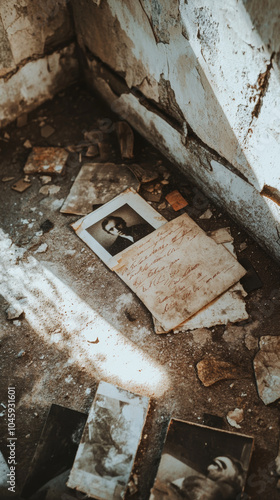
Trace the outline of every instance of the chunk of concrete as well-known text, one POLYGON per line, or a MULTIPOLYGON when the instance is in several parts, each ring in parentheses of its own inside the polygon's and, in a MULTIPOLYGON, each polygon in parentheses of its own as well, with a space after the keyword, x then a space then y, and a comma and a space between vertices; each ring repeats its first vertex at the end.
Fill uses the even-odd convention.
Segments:
POLYGON ((244 414, 243 409, 235 408, 235 410, 229 412, 227 416, 227 420, 230 425, 235 428, 239 429, 242 427, 239 425, 244 419, 244 414))
POLYGON ((217 359, 209 356, 200 361, 196 366, 198 376, 204 386, 208 387, 219 381, 226 379, 234 379, 238 378, 239 374, 237 367, 230 363, 223 361, 217 359))
POLYGON ((263 402, 267 405, 275 401, 280 398, 280 337, 276 336, 264 336, 260 338, 259 345, 260 349, 254 359, 254 368, 257 385, 258 393, 263 402))

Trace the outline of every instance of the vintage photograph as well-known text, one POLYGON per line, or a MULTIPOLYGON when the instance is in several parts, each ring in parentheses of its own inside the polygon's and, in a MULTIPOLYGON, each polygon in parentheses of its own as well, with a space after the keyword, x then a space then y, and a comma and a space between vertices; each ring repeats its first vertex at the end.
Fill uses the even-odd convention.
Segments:
POLYGON ((148 223, 134 210, 127 204, 125 204, 119 209, 110 214, 97 223, 87 228, 87 232, 92 236, 113 256, 119 253, 155 230, 155 228, 148 223))
POLYGON ((239 499, 244 487, 253 445, 253 438, 204 426, 173 419, 171 418, 156 478, 150 496, 150 500, 175 500, 179 499, 196 500, 234 500, 239 499))
POLYGON ((162 216, 141 198, 132 187, 125 191, 120 195, 88 215, 73 224, 72 227, 80 238, 111 268, 110 263, 114 261, 113 257, 131 246, 167 222, 165 218, 162 216))
POLYGON ((86 425, 78 450, 68 483, 70 487, 75 488, 90 495, 106 500, 121 498, 121 495, 125 492, 140 439, 148 407, 148 398, 142 397, 102 382, 88 417, 86 425), (105 385, 105 391, 102 390, 105 385))

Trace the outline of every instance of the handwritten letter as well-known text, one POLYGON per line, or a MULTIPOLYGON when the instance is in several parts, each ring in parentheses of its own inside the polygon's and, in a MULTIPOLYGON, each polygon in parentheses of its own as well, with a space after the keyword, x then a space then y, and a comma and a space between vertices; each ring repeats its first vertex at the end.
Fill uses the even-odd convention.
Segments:
POLYGON ((231 254, 223 247, 215 243, 188 215, 185 214, 167 223, 123 252, 118 264, 113 269, 122 279, 138 296, 167 332, 183 322, 217 297, 240 279, 246 272, 231 254))

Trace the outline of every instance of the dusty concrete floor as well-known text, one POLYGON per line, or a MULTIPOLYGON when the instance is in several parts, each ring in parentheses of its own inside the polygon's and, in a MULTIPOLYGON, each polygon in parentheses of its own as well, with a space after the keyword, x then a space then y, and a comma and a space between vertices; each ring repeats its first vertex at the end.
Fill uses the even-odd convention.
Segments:
MULTIPOLYGON (((186 210, 205 231, 230 226, 237 254, 250 259, 263 282, 263 288, 250 293, 246 299, 250 319, 244 323, 199 330, 182 334, 155 335, 149 312, 120 279, 103 264, 72 231, 69 225, 79 217, 60 214, 59 208, 80 168, 78 154, 71 154, 65 175, 55 177, 54 182, 61 190, 51 197, 39 193, 41 182, 38 176, 31 176, 32 186, 21 194, 10 189, 13 182, 0 182, 1 196, 1 226, 6 247, 2 263, 4 276, 1 303, 1 391, 0 402, 7 404, 7 388, 13 384, 16 388, 17 411, 16 418, 17 452, 17 489, 20 493, 50 405, 54 402, 86 413, 91 405, 98 381, 102 379, 151 397, 151 407, 136 462, 135 471, 139 476, 139 491, 132 497, 147 500, 159 460, 163 437, 170 416, 203 424, 204 412, 223 417, 226 430, 233 430, 226 421, 227 412, 237 407, 244 409, 244 419, 238 432, 254 436, 255 444, 247 491, 252 499, 279 499, 274 463, 278 448, 278 402, 266 407, 257 394, 252 361, 258 348, 256 339, 261 335, 279 335, 279 306, 273 298, 280 285, 279 266, 239 227, 220 209, 199 195, 200 203, 193 202, 198 196, 192 185, 152 147, 136 134, 135 161, 152 169, 160 159, 172 174, 170 185, 165 187, 165 194, 177 186, 190 203, 186 210), (207 353, 237 364, 242 375, 238 380, 221 381, 208 388, 203 386, 197 377, 195 365, 207 353), (7 321, 5 311, 9 301, 23 299, 24 318, 18 323, 7 321), (54 223, 54 228, 41 236, 35 236, 46 219, 54 223), (209 206, 214 216, 207 221, 197 218, 209 206), (47 243, 48 249, 44 254, 35 253, 40 243, 47 243), (245 336, 251 340, 251 350, 245 346, 245 336), (239 247, 244 240, 248 247, 240 253, 239 247), (22 349, 25 355, 17 357, 22 349)), ((110 110, 81 86, 73 86, 30 114, 27 126, 18 129, 13 122, 5 131, 11 136, 7 142, 1 140, 1 177, 14 176, 16 180, 22 177, 23 167, 30 151, 22 145, 27 138, 36 146, 77 144, 83 137, 83 131, 101 126, 98 120, 106 118, 117 119, 110 110), (55 128, 55 133, 45 140, 41 137, 38 117, 46 117, 44 121, 55 128)), ((2 452, 6 458, 7 414, 2 410, 0 419, 2 452)), ((121 162, 115 134, 109 133, 107 139, 112 146, 108 160, 121 162)), ((160 212, 169 220, 179 215, 169 207, 160 212)))

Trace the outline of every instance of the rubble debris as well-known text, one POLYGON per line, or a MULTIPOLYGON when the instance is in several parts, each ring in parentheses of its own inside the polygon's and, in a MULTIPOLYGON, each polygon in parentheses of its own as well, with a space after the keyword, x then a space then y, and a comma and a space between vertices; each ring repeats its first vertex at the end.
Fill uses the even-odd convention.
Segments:
POLYGON ((201 215, 200 215, 199 219, 203 219, 202 220, 206 219, 210 219, 213 215, 212 211, 209 209, 208 209, 201 215))
POLYGON ((120 147, 121 155, 122 159, 132 159, 134 155, 133 153, 134 145, 134 135, 132 130, 128 123, 124 121, 118 121, 120 122, 116 122, 115 127, 117 134, 120 147))
POLYGON ((150 500, 184 498, 209 498, 213 499, 228 498, 241 498, 245 486, 246 476, 249 466, 253 445, 253 438, 231 432, 216 429, 179 420, 171 419, 169 424, 157 474, 150 496, 150 500), (224 470, 235 468, 233 458, 239 462, 244 472, 241 476, 235 473, 231 480, 227 482, 226 492, 225 487, 224 470))
POLYGON ((280 398, 280 337, 274 336, 261 336, 259 342, 260 349, 255 356, 253 363, 257 385, 258 393, 263 402, 267 405, 275 401, 280 398))
POLYGON ((95 157, 99 155, 99 150, 97 145, 90 145, 87 149, 85 156, 88 157, 95 157))
POLYGON ((26 149, 30 149, 32 148, 32 144, 31 144, 30 140, 26 140, 23 144, 23 145, 26 149))
POLYGON ((231 235, 230 228, 228 227, 224 228, 221 228, 213 231, 207 232, 208 236, 209 236, 218 244, 222 244, 233 241, 233 237, 231 235))
POLYGON ((222 361, 211 356, 206 356, 196 365, 197 371, 198 376, 204 386, 208 387, 219 381, 227 379, 235 379, 239 377, 239 372, 238 368, 234 365, 228 362, 222 361))
POLYGON ((246 242, 242 242, 239 247, 239 249, 240 251, 244 251, 248 246, 246 242))
POLYGON ((43 138, 47 138, 51 136, 55 131, 55 130, 52 126, 48 125, 45 125, 41 127, 41 135, 43 138))
POLYGON ((62 174, 64 171, 66 163, 68 157, 68 153, 65 149, 58 147, 34 147, 32 151, 29 155, 26 163, 24 169, 24 173, 29 174, 41 173, 50 174, 62 174))
POLYGON ((26 354, 24 350, 20 350, 18 354, 17 353, 16 358, 20 358, 24 356, 26 355, 24 354, 26 354))
POLYGON ((257 349, 259 345, 259 341, 257 337, 256 337, 250 332, 248 332, 245 336, 245 344, 248 350, 255 350, 257 349))
POLYGON ((161 200, 162 196, 162 187, 160 183, 156 183, 155 185, 148 185, 144 184, 142 187, 143 191, 143 196, 145 199, 146 200, 152 202, 158 202, 161 200))
POLYGON ((40 229, 41 229, 43 233, 47 233, 51 230, 52 230, 54 226, 53 222, 52 222, 48 219, 47 219, 40 225, 40 229))
POLYGON ((4 134, 4 138, 8 140, 10 139, 10 135, 6 132, 4 134))
POLYGON ((28 120, 28 115, 27 113, 23 113, 23 114, 17 117, 17 127, 20 128, 21 128, 27 124, 28 120))
POLYGON ((52 177, 50 176, 41 176, 40 179, 41 180, 43 185, 50 183, 52 181, 52 177))
POLYGON ((175 190, 165 196, 165 198, 167 201, 172 207, 174 211, 178 211, 187 206, 189 204, 188 203, 179 192, 178 190, 175 190))
POLYGON ((39 253, 45 253, 47 251, 48 247, 49 246, 45 243, 44 243, 40 245, 34 253, 36 254, 39 253))
POLYGON ((226 417, 229 424, 233 427, 239 429, 242 427, 239 425, 244 419, 244 413, 243 409, 235 408, 235 410, 228 412, 227 417, 226 417))
POLYGON ((59 187, 61 186, 51 185, 45 185, 40 188, 39 193, 43 194, 44 195, 53 195, 59 192, 61 188, 59 187))
POLYGON ((157 208, 160 210, 162 210, 166 208, 167 206, 166 202, 161 202, 163 203, 159 204, 157 208))
POLYGON ((118 165, 111 163, 94 163, 83 165, 71 189, 69 194, 62 207, 61 212, 80 215, 85 215, 91 212, 94 205, 104 204, 128 188, 133 187, 136 191, 140 189, 140 184, 132 172, 124 165, 118 165))
POLYGON ((137 164, 131 164, 126 166, 128 166, 128 167, 134 174, 139 180, 142 184, 148 183, 153 181, 159 178, 158 172, 150 170, 151 169, 145 169, 139 165, 137 164))
POLYGON ((24 311, 23 310, 19 304, 14 304, 16 305, 10 305, 6 310, 7 319, 10 320, 12 320, 20 318, 23 314, 24 311))
POLYGON ((168 223, 157 211, 151 208, 134 190, 129 189, 110 202, 72 225, 73 229, 87 244, 138 296, 166 331, 176 328, 234 284, 244 275, 245 271, 222 245, 217 245, 186 213, 168 223), (121 236, 109 234, 108 251, 103 248, 106 230, 102 227, 102 223, 110 214, 115 216, 123 214, 123 222, 127 228, 126 218, 130 217, 145 222, 141 227, 141 235, 135 240, 130 240, 121 236), (141 280, 134 280, 137 268, 141 269, 141 280), (161 268, 156 265, 159 250, 161 254, 161 268), (142 246, 132 244, 145 236, 142 246), (167 275, 166 270, 173 266, 171 276, 167 275), (122 212, 116 210, 123 206, 125 207, 122 212), (176 239, 173 234, 183 235, 176 239), (196 287, 198 278, 200 287, 196 287), (143 268, 143 257, 146 261, 143 268), (189 301, 186 308, 186 297, 189 301), (131 267, 133 261, 133 273, 131 267))
POLYGON ((10 187, 14 190, 21 193, 23 192, 31 186, 31 183, 24 180, 24 178, 23 178, 19 180, 14 184, 10 187))
POLYGON ((23 181, 24 179, 24 182, 30 183, 31 181, 29 176, 27 175, 25 175, 23 181))
POLYGON ((2 182, 8 182, 14 179, 14 177, 12 177, 6 176, 8 177, 3 177, 2 180, 2 182))
MULTIPOLYGON (((22 498, 29 498, 51 480, 56 477, 59 471, 68 471, 63 483, 65 484, 69 474, 69 470, 72 466, 85 424, 87 416, 86 414, 58 405, 52 403, 47 417, 33 458, 31 464, 29 472, 22 491, 22 498)), ((53 496, 53 498, 64 498, 59 495, 57 497, 53 496)))
POLYGON ((91 496, 106 500, 112 500, 116 498, 123 498, 127 488, 129 479, 145 421, 149 405, 149 399, 132 393, 102 381, 100 381, 93 404, 91 408, 83 434, 67 484, 68 487, 76 489, 91 496), (105 477, 107 472, 110 476, 110 484, 105 477), (105 451, 101 454, 96 452, 101 448, 105 451), (108 458, 110 462, 110 467, 107 471, 108 458), (88 455, 92 457, 91 461, 88 460, 88 455))
POLYGON ((262 287, 263 286, 262 282, 254 268, 249 259, 245 258, 241 258, 239 259, 238 259, 241 265, 245 268, 247 272, 246 274, 240 281, 246 292, 249 293, 262 287))

